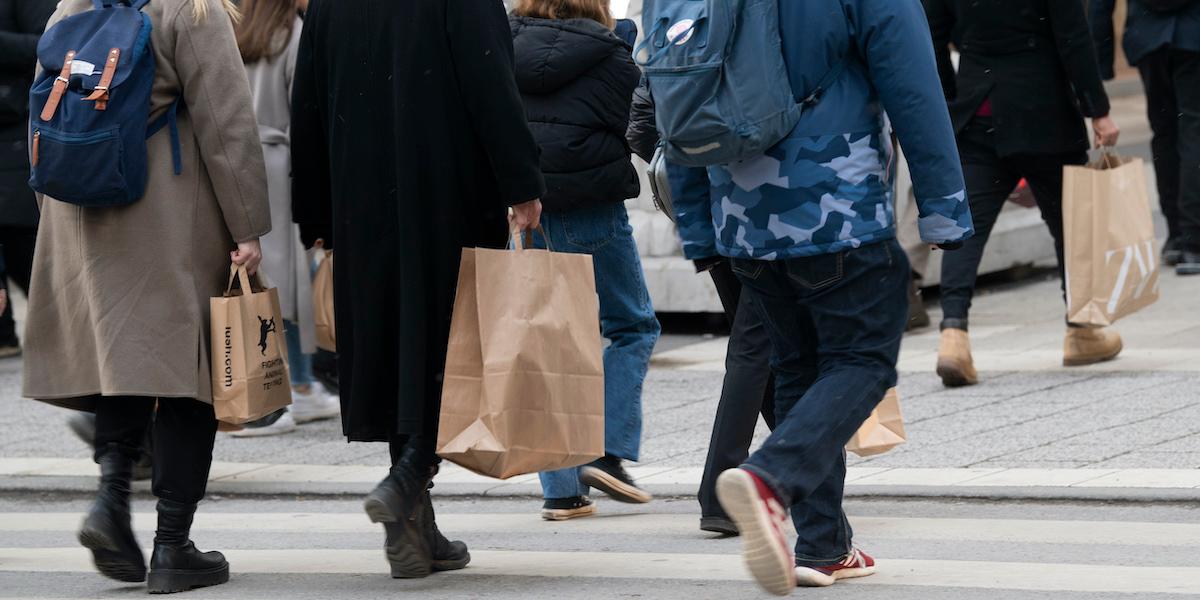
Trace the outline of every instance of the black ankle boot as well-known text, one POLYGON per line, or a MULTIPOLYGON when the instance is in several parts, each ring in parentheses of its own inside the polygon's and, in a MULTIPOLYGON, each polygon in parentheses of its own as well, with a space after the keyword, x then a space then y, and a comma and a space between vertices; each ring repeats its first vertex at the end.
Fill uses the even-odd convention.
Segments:
POLYGON ((385 554, 390 565, 392 578, 419 578, 428 576, 433 568, 432 548, 426 530, 427 517, 423 503, 423 496, 429 481, 429 475, 423 470, 415 469, 411 463, 403 458, 391 469, 389 474, 367 497, 364 503, 364 509, 372 522, 383 524, 385 529, 385 554))
POLYGON ((197 588, 223 584, 229 580, 229 566, 223 555, 217 551, 200 552, 189 539, 190 528, 197 505, 160 499, 157 504, 158 524, 150 566, 148 589, 153 594, 182 592, 197 588))
POLYGON ((143 582, 146 578, 146 560, 131 528, 130 500, 132 473, 135 459, 121 453, 115 444, 98 450, 97 457, 101 472, 99 492, 78 534, 80 544, 92 551, 94 565, 102 575, 123 582, 143 582))
MULTIPOLYGON (((427 489, 422 496, 424 515, 425 530, 432 556, 432 562, 431 566, 433 571, 446 571, 463 569, 468 565, 471 559, 466 543, 459 541, 450 541, 441 533, 437 527, 430 493, 427 489)), ((427 487, 432 488, 432 483, 427 487)))

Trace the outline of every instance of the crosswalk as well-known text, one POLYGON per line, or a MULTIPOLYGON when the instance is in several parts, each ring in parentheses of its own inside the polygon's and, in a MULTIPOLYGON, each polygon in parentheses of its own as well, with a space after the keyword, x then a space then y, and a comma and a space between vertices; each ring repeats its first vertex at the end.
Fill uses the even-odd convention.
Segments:
MULTIPOLYGON (((969 514, 960 507, 943 515, 926 503, 916 516, 904 516, 904 505, 867 502, 852 505, 856 541, 879 555, 878 575, 842 585, 868 597, 891 598, 924 597, 934 589, 959 590, 950 597, 1045 597, 1052 593, 1161 595, 1168 598, 1200 594, 1200 523, 1175 517, 1157 513, 1127 512, 1128 520, 1111 520, 1126 514, 1119 510, 1075 514, 1070 508, 1040 508, 1047 518, 1026 517, 1010 509, 969 514)), ((736 539, 716 539, 700 532, 690 502, 661 501, 646 507, 619 507, 605 502, 598 517, 562 523, 542 523, 532 500, 439 501, 441 528, 470 543, 474 562, 464 571, 440 575, 421 586, 423 597, 542 597, 561 597, 562 583, 570 581, 581 597, 604 598, 607 591, 635 589, 646 598, 699 598, 762 597, 742 566, 736 539), (502 583, 520 579, 517 591, 502 583)), ((197 516, 193 536, 202 547, 222 549, 236 572, 232 584, 196 593, 196 597, 259 598, 237 584, 270 581, 278 594, 260 597, 305 597, 304 581, 332 581, 324 598, 375 598, 387 580, 379 527, 368 522, 352 501, 308 502, 279 499, 209 502, 197 516), (352 582, 372 581, 372 589, 356 591, 352 582)), ((0 503, 0 598, 129 598, 131 591, 93 575, 89 555, 72 541, 82 504, 37 506, 0 503)), ((144 544, 152 538, 154 514, 137 511, 134 526, 144 544)))

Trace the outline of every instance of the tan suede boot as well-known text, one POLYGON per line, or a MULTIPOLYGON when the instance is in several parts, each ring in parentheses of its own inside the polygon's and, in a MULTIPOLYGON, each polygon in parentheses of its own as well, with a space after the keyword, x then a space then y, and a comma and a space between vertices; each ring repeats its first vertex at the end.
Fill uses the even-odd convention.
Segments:
POLYGON ((937 372, 946 387, 958 387, 978 384, 978 375, 973 364, 968 333, 965 329, 947 328, 942 331, 937 366, 937 372))
POLYGON ((1117 332, 1103 328, 1068 328, 1064 341, 1064 349, 1063 366, 1080 366, 1098 363, 1114 359, 1123 350, 1123 341, 1117 332))

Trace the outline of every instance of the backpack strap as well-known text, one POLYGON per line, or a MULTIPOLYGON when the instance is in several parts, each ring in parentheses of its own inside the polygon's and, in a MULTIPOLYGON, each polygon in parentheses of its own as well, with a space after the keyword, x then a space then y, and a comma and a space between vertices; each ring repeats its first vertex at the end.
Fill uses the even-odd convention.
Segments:
POLYGON ((118 5, 124 5, 139 10, 149 3, 149 0, 93 0, 93 5, 96 10, 99 10, 105 8, 111 8, 118 5))
POLYGON ((65 56, 63 66, 58 77, 54 81, 52 89, 45 105, 40 115, 41 121, 50 121, 53 117, 68 87, 71 74, 73 60, 77 51, 71 50, 65 56))
POLYGON ((106 63, 99 81, 90 95, 84 98, 85 101, 95 101, 94 109, 98 111, 102 111, 106 110, 110 94, 109 90, 119 62, 120 54, 120 48, 112 48, 107 56, 106 63))
POLYGON ((181 145, 177 122, 177 116, 178 108, 182 101, 181 99, 176 99, 161 116, 150 123, 147 128, 146 138, 148 139, 160 131, 165 127, 169 128, 174 173, 179 176, 182 172, 181 145))
POLYGON ((846 57, 842 57, 836 62, 822 78, 810 94, 803 98, 797 98, 797 102, 804 107, 810 107, 819 103, 824 94, 841 75, 845 68, 846 64, 846 57))

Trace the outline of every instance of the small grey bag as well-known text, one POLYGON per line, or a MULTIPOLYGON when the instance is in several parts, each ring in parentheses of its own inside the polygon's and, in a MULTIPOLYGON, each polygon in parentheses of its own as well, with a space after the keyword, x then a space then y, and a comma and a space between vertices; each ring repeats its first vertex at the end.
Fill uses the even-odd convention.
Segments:
POLYGON ((666 160, 664 154, 664 148, 661 144, 656 149, 647 171, 648 178, 651 189, 653 201, 657 209, 670 218, 672 222, 676 221, 670 187, 666 160))

